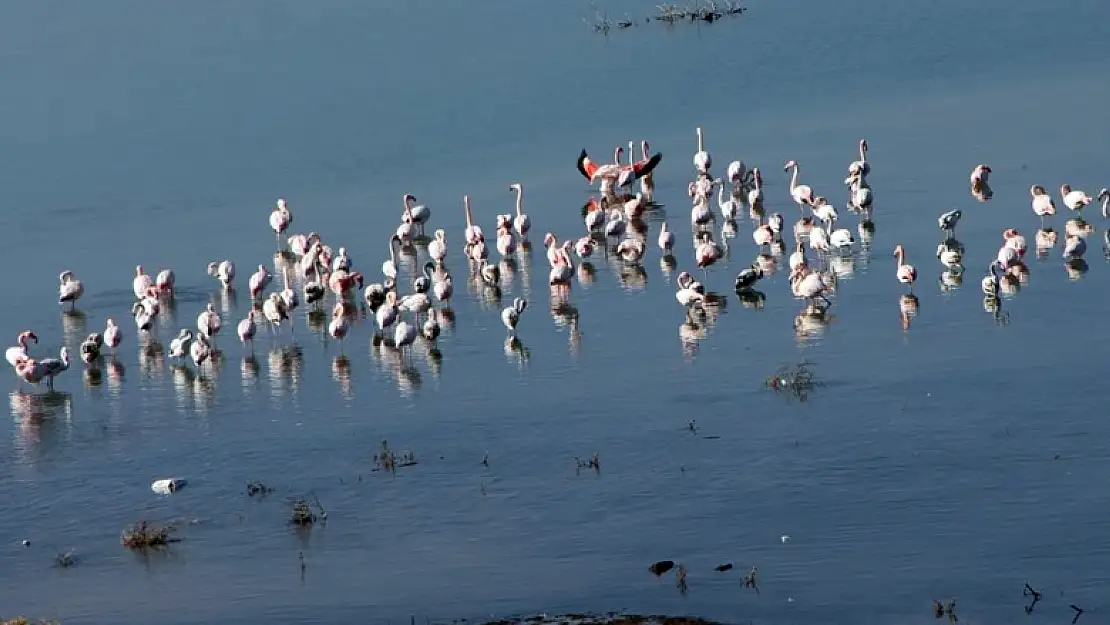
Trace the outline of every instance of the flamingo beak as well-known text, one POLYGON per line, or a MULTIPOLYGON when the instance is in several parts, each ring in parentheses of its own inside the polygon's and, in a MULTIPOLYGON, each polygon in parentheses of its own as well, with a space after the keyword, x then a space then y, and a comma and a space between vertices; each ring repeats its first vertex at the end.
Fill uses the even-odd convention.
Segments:
POLYGON ((32 340, 37 344, 38 344, 38 338, 36 334, 32 333, 30 333, 28 337, 28 338, 32 340))

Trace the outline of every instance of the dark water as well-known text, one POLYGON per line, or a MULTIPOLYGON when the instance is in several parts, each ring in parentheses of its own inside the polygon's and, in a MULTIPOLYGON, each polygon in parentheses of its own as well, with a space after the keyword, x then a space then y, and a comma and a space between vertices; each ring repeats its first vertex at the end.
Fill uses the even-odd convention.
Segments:
MULTIPOLYGON (((76 364, 50 394, 11 392, 10 442, 0 456, 0 612, 56 617, 67 623, 359 622, 549 611, 631 609, 770 623, 931 623, 929 600, 957 598, 961 622, 1000 623, 1023 618, 1021 588, 1026 579, 1046 592, 1037 613, 1062 623, 1075 602, 1096 619, 1105 606, 1110 439, 1101 387, 1108 339, 1101 327, 1110 275, 1102 250, 1103 221, 1093 206, 1088 273, 1071 281, 1057 249, 1030 264, 1030 282, 1004 303, 1005 325, 983 311, 978 284, 1006 226, 1035 231, 1026 189, 1033 183, 1097 191, 1107 180, 1105 1, 1001 3, 758 2, 743 17, 706 27, 645 25, 601 39, 584 26, 589 4, 513 2, 330 2, 75 3, 5 6, 0 12, 3 255, 10 274, 0 322, 8 341, 27 326, 38 332, 40 355, 101 329, 109 314, 126 330, 118 360, 94 385, 76 364), (718 173, 734 157, 764 168, 769 208, 793 215, 780 163, 797 158, 804 181, 842 205, 842 178, 860 135, 870 140, 878 230, 839 287, 825 332, 798 335, 792 318, 800 311, 781 271, 763 282, 764 308, 746 309, 733 295, 696 344, 683 344, 682 315, 653 243, 663 214, 678 235, 679 270, 693 266, 685 190, 697 124, 705 128, 718 173), (438 366, 418 347, 410 366, 369 347, 371 325, 359 324, 341 351, 298 319, 295 338, 260 339, 255 370, 229 332, 247 308, 246 277, 254 264, 274 262, 267 217, 274 197, 289 199, 296 232, 319 231, 375 280, 406 190, 432 206, 433 226, 448 229, 457 323, 441 340, 438 366), (512 206, 507 183, 521 180, 536 234, 580 235, 585 187, 572 168, 578 148, 606 156, 615 142, 642 138, 667 155, 656 176, 664 209, 651 218, 644 278, 597 257, 594 281, 573 286, 574 322, 549 315, 542 249, 506 285, 503 304, 523 293, 532 303, 520 325, 526 354, 506 350, 498 311, 464 283, 461 196, 469 192, 483 227, 512 206), (128 315, 132 268, 175 268, 180 291, 175 312, 160 319, 155 337, 164 345, 211 300, 226 311, 222 365, 197 379, 142 351, 128 315), (138 519, 199 519, 168 554, 139 558, 119 546, 119 529, 138 519), (935 217, 960 206, 968 272, 962 289, 941 291, 935 217), (810 358, 827 384, 801 405, 760 388, 775 366, 810 358), (900 242, 919 269, 920 314, 903 331, 891 250, 900 242), (314 491, 329 512, 328 524, 300 535, 285 524, 289 497, 314 491), (69 267, 85 281, 84 320, 57 314, 56 275, 69 267), (421 460, 393 477, 369 471, 382 438, 421 460), (227 256, 241 275, 238 301, 223 301, 203 265, 227 256), (967 173, 979 161, 993 166, 993 200, 979 204, 967 192, 967 173), (688 596, 645 568, 665 557, 690 570, 688 596), (165 499, 149 492, 152 479, 173 475, 190 479, 188 488, 165 499), (575 474, 574 458, 598 452, 603 472, 575 474), (251 478, 279 489, 263 502, 242 494, 251 478), (52 568, 53 554, 73 547, 81 559, 74 569, 52 568), (741 588, 741 572, 758 565, 762 594, 741 588), (727 560, 738 570, 718 575, 711 568, 727 560)), ((726 264, 710 271, 709 288, 730 295, 732 278, 756 252, 744 221, 726 264)), ((651 12, 652 1, 611 6, 611 16, 651 12)))

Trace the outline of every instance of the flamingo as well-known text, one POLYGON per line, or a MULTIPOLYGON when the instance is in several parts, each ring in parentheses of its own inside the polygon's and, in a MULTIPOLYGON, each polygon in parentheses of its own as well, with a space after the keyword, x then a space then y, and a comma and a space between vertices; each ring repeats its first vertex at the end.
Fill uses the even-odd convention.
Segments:
POLYGON ((331 266, 331 272, 341 271, 351 271, 351 261, 346 249, 345 247, 340 247, 337 254, 333 260, 331 266))
POLYGON ((752 169, 754 187, 748 192, 748 202, 752 211, 762 213, 763 205, 763 199, 762 178, 760 169, 757 167, 752 169))
POLYGON ((997 297, 1000 289, 1001 276, 1002 268, 997 260, 993 260, 988 266, 988 275, 983 278, 981 284, 982 292, 989 297, 997 297), (996 272, 996 268, 1000 271, 996 272))
POLYGON ((695 282, 690 274, 684 271, 680 273, 676 281, 676 285, 678 289, 676 293, 676 298, 679 304, 683 306, 689 319, 693 308, 701 305, 704 301, 704 294, 698 291, 694 286, 695 282))
POLYGON ((289 318, 287 309, 283 300, 278 293, 271 293, 267 299, 263 302, 262 309, 263 317, 270 322, 272 331, 279 327, 282 322, 289 318))
POLYGON ((552 264, 552 267, 549 273, 549 285, 558 285, 568 283, 572 275, 573 271, 570 259, 565 250, 560 247, 555 251, 555 258, 552 264))
POLYGON ((428 260, 422 268, 422 275, 416 278, 413 282, 413 288, 416 293, 427 293, 435 279, 435 274, 436 266, 434 262, 428 260))
POLYGON ((773 213, 768 216, 766 221, 767 225, 771 230, 774 236, 778 238, 782 231, 784 224, 784 219, 782 215, 778 213, 773 213))
POLYGON ((896 276, 899 282, 909 285, 912 292, 912 286, 916 279, 917 275, 915 267, 905 263, 905 251, 902 245, 898 244, 895 248, 893 255, 897 258, 897 267, 896 276))
POLYGON ((691 183, 688 187, 688 194, 694 199, 691 211, 691 223, 696 226, 701 226, 706 225, 714 221, 714 216, 710 208, 708 195, 706 190, 700 187, 695 183, 691 183))
POLYGON ((22 361, 22 365, 30 370, 29 375, 23 378, 29 381, 38 382, 45 378, 49 389, 53 391, 53 382, 54 378, 70 368, 70 359, 68 347, 62 346, 60 349, 59 358, 48 358, 37 361, 29 360, 22 361))
POLYGON ((245 345, 249 342, 253 352, 253 342, 256 332, 256 310, 252 308, 248 312, 246 317, 240 321, 237 327, 237 333, 240 341, 245 345))
POLYGON ((752 289, 757 282, 763 277, 764 273, 758 264, 753 264, 739 272, 735 279, 734 285, 736 291, 744 291, 752 289))
POLYGON ((133 290, 137 299, 141 299, 147 295, 153 286, 153 282, 150 276, 144 273, 142 265, 137 265, 135 269, 135 276, 133 280, 133 290))
POLYGON ((635 162, 627 166, 622 164, 621 159, 624 148, 618 145, 614 153, 614 163, 602 165, 597 164, 590 159, 585 149, 580 152, 576 165, 578 170, 587 180, 589 184, 593 184, 597 179, 601 181, 602 195, 607 197, 613 195, 613 188, 621 174, 625 170, 629 168, 631 180, 639 179, 649 174, 658 164, 662 158, 662 154, 658 153, 649 158, 635 162))
POLYGON ((599 230, 604 226, 607 216, 606 206, 608 201, 602 198, 600 202, 594 198, 590 198, 585 205, 585 215, 584 219, 586 228, 588 232, 595 232, 599 230))
POLYGON ((978 164, 972 171, 970 175, 970 182, 973 190, 979 190, 988 185, 989 174, 993 171, 989 166, 982 164, 978 164))
POLYGON ((472 246, 484 241, 484 235, 480 226, 473 223, 470 199, 468 195, 464 195, 464 208, 466 223, 466 227, 464 234, 466 244, 472 246))
POLYGON ((1086 250, 1086 243, 1084 238, 1076 235, 1071 235, 1066 237, 1063 252, 1063 257, 1068 260, 1082 257, 1086 250))
POLYGON ((283 267, 283 288, 279 295, 282 301, 287 314, 291 314, 294 309, 298 307, 299 301, 296 291, 292 287, 292 282, 287 269, 283 267))
POLYGON ((279 241, 282 234, 287 230, 293 219, 291 212, 289 211, 285 200, 278 198, 276 202, 275 206, 270 215, 269 219, 270 227, 275 233, 275 238, 279 241))
MULTIPOLYGON (((653 174, 650 170, 640 178, 641 193, 646 203, 651 204, 653 201, 655 187, 653 179, 653 174)), ((641 140, 641 160, 649 160, 649 143, 645 140, 641 140)))
POLYGON ((84 289, 82 282, 76 279, 73 271, 65 270, 59 276, 59 304, 69 303, 71 311, 75 309, 75 302, 83 295, 84 289))
POLYGON ((628 220, 636 219, 642 216, 645 206, 643 195, 639 192, 623 203, 622 207, 625 215, 628 220))
POLYGON ((497 229, 496 248, 502 257, 510 256, 516 252, 516 242, 510 227, 507 223, 497 229))
POLYGON ((442 229, 437 229, 434 234, 434 239, 428 244, 427 249, 430 258, 437 264, 443 264, 445 258, 447 253, 446 238, 446 232, 442 229))
POLYGON ((306 281, 303 286, 302 291, 305 303, 312 306, 323 300, 326 293, 326 289, 323 283, 316 279, 310 281, 306 281))
POLYGON ((396 292, 391 290, 386 293, 384 302, 380 305, 375 313, 375 317, 379 330, 383 331, 394 323, 398 316, 398 310, 396 305, 397 299, 396 292))
POLYGON ((616 208, 612 208, 609 213, 609 217, 604 230, 607 238, 618 238, 625 233, 627 226, 627 222, 622 211, 616 208))
POLYGON ((849 251, 854 244, 854 238, 852 232, 846 228, 834 229, 835 220, 828 223, 829 234, 828 238, 830 247, 842 252, 846 250, 849 251))
POLYGON ((233 262, 229 260, 224 260, 218 263, 214 261, 207 264, 207 274, 217 279, 225 289, 230 289, 235 276, 235 266, 233 262))
POLYGON ((697 126, 696 130, 697 142, 697 151, 693 158, 693 162, 695 169, 699 174, 708 176, 708 172, 712 164, 712 160, 710 155, 705 149, 703 132, 701 128, 697 126))
POLYGON ((437 340, 441 331, 441 327, 436 319, 435 315, 429 315, 421 327, 421 334, 425 340, 432 342, 437 340))
POLYGON ((792 272, 800 268, 806 268, 808 265, 806 257, 804 244, 802 241, 798 241, 796 245, 795 252, 791 254, 788 260, 788 266, 792 272))
POLYGON ((116 324, 112 318, 106 318, 106 327, 103 336, 103 340, 113 352, 121 344, 122 338, 122 333, 120 329, 116 324))
POLYGON ((718 205, 723 217, 727 221, 734 221, 739 212, 740 202, 737 196, 731 196, 726 200, 725 186, 722 179, 717 179, 714 183, 718 185, 718 205))
POLYGON ((343 302, 338 302, 335 306, 332 312, 332 316, 328 330, 331 337, 340 341, 341 345, 341 354, 343 350, 344 340, 351 326, 351 320, 346 311, 347 304, 343 302))
POLYGON ((364 298, 371 311, 377 312, 381 305, 385 303, 387 292, 391 291, 394 283, 388 278, 385 283, 376 283, 366 286, 364 293, 364 298))
POLYGON ((520 317, 527 307, 527 301, 522 298, 518 297, 513 300, 513 304, 507 307, 502 310, 501 317, 503 323, 508 330, 510 336, 515 337, 517 333, 516 330, 520 317))
POLYGON ((669 230, 667 223, 663 222, 660 233, 658 237, 658 245, 665 256, 671 254, 674 246, 675 236, 673 232, 669 230))
POLYGON ((726 177, 732 184, 734 188, 738 192, 743 188, 747 180, 750 176, 754 176, 754 172, 749 172, 745 164, 742 160, 736 160, 729 163, 726 169, 726 177))
POLYGON ((797 181, 799 176, 799 166, 797 162, 793 160, 788 160, 784 166, 784 171, 792 171, 790 186, 790 192, 793 199, 800 207, 813 204, 813 193, 812 188, 808 185, 799 185, 797 181))
POLYGON ((212 353, 212 349, 208 339, 204 334, 198 334, 192 342, 189 349, 190 355, 195 367, 199 368, 205 361, 209 360, 212 353))
POLYGON ((859 160, 852 162, 849 166, 849 177, 864 177, 870 174, 870 166, 867 158, 868 144, 866 139, 860 139, 858 143, 859 153, 859 160))
POLYGON ((550 265, 553 266, 557 263, 558 256, 560 248, 557 237, 552 232, 547 232, 544 236, 543 242, 545 249, 545 253, 550 265))
POLYGON ((437 299, 442 302, 448 301, 451 297, 453 293, 453 283, 450 275, 446 275, 440 280, 434 282, 433 291, 437 299))
POLYGON ((398 304, 398 309, 402 312, 411 312, 419 315, 425 313, 431 309, 431 300, 427 294, 423 292, 416 292, 405 296, 401 298, 398 304))
POLYGON ((491 264, 485 259, 481 259, 478 265, 478 275, 485 284, 491 287, 498 287, 500 282, 500 270, 497 264, 491 264))
POLYGON ((856 175, 849 178, 850 195, 849 204, 849 208, 861 211, 868 212, 872 206, 873 202, 873 193, 871 188, 862 175, 856 175))
POLYGON ((1092 198, 1085 192, 1077 190, 1072 190, 1069 184, 1062 184, 1060 190, 1064 203, 1071 211, 1080 211, 1092 202, 1092 198))
POLYGON ((394 346, 404 357, 405 348, 413 344, 417 335, 417 330, 415 326, 407 322, 402 320, 396 326, 394 330, 394 346))
POLYGON ((1055 203, 1042 185, 1032 185, 1030 188, 1030 193, 1032 197, 1032 209, 1035 215, 1041 218, 1041 225, 1043 226, 1045 217, 1055 215, 1056 211, 1055 203))
POLYGON ((175 275, 173 271, 169 269, 162 269, 157 275, 155 281, 155 286, 158 292, 172 297, 175 285, 175 275))
POLYGON ((761 247, 770 245, 774 241, 775 235, 773 229, 768 225, 762 223, 753 230, 753 240, 757 246, 761 247))
POLYGON ((137 302, 133 305, 132 310, 137 329, 143 332, 149 331, 152 326, 153 314, 148 306, 143 305, 145 302, 137 302))
POLYGON ((1017 252, 1019 257, 1024 257, 1027 251, 1027 243, 1025 237, 1019 234, 1018 230, 1014 228, 1008 228, 1003 233, 1003 238, 1004 244, 1010 246, 1017 252))
POLYGON ((695 249, 695 258, 697 266, 703 269, 703 272, 707 272, 708 267, 714 264, 722 255, 722 251, 719 245, 713 241, 712 236, 709 232, 699 232, 699 242, 695 249))
POLYGON ((37 346, 38 342, 38 337, 33 331, 28 330, 18 333, 17 340, 17 345, 10 347, 6 350, 6 358, 13 369, 17 369, 20 363, 30 359, 27 342, 32 340, 37 346))
POLYGON ((938 227, 950 237, 954 237, 954 232, 957 225, 962 216, 962 211, 958 209, 956 209, 943 213, 938 219, 938 227))
POLYGON ((90 333, 87 337, 79 346, 79 356, 84 363, 88 364, 100 357, 100 349, 103 343, 103 337, 98 333, 90 333))
POLYGON ((514 226, 516 231, 522 239, 526 238, 531 226, 530 219, 522 210, 522 187, 520 183, 514 183, 510 185, 510 191, 516 191, 516 197, 514 226))
POLYGON ((211 339, 219 332, 221 325, 221 321, 220 317, 216 311, 215 307, 211 302, 206 305, 206 309, 197 316, 197 326, 201 336, 211 339))
POLYGON ((812 271, 805 268, 799 268, 792 273, 789 279, 793 295, 811 302, 818 298, 822 300, 826 308, 831 304, 825 293, 833 288, 834 284, 832 276, 824 273, 812 271))
POLYGON ((637 238, 630 238, 624 240, 617 246, 616 251, 617 255, 626 263, 635 264, 640 263, 646 251, 644 240, 637 238))
POLYGON ((249 291, 252 299, 257 299, 270 283, 272 278, 271 274, 263 264, 259 264, 256 271, 251 276, 248 283, 249 287, 249 291))
POLYGON ((577 240, 574 245, 575 252, 581 260, 591 257, 594 251, 595 244, 592 238, 588 235, 586 235, 577 240))
POLYGON ((189 351, 189 346, 193 338, 193 334, 188 328, 182 328, 177 336, 170 342, 169 349, 169 354, 170 358, 183 359, 189 351))
POLYGON ((389 259, 383 262, 382 267, 382 272, 384 277, 395 281, 398 274, 398 267, 394 243, 401 244, 401 239, 395 234, 390 237, 388 244, 389 248, 389 259))
POLYGON ((404 202, 405 204, 401 222, 395 231, 395 234, 401 242, 402 246, 407 246, 411 244, 413 239, 414 231, 413 219, 411 211, 411 205, 406 194, 404 202))
POLYGON ((429 220, 431 215, 430 209, 425 205, 414 205, 417 199, 411 194, 405 194, 404 199, 405 207, 410 220, 413 224, 419 228, 419 232, 421 236, 425 235, 424 229, 425 225, 429 220))

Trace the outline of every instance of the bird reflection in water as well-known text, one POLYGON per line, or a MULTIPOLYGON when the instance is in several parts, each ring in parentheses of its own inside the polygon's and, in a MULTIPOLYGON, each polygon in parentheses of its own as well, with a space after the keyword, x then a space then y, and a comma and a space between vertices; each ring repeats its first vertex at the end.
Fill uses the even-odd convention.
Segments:
POLYGON ((499 264, 499 268, 501 279, 501 285, 505 288, 511 289, 517 276, 518 265, 512 256, 507 256, 502 258, 499 264))
POLYGON ((85 366, 83 373, 83 383, 86 389, 89 390, 100 387, 103 381, 103 371, 95 360, 85 366))
POLYGON ((1037 259, 1044 259, 1055 246, 1058 240, 1058 235, 1056 231, 1050 228, 1042 228, 1036 231, 1034 240, 1037 259))
POLYGON ((521 341, 518 336, 509 336, 504 343, 504 351, 506 359, 511 363, 516 363, 521 370, 526 369, 530 358, 530 351, 521 341))
POLYGON ((223 319, 233 319, 235 310, 238 310, 238 297, 237 292, 234 287, 220 288, 215 295, 215 303, 219 309, 223 319))
POLYGON ((622 287, 627 290, 643 290, 647 284, 647 273, 643 266, 639 263, 633 264, 619 262, 617 268, 619 281, 622 287))
POLYGON ((1068 276, 1071 281, 1077 281, 1088 271, 1089 267, 1085 260, 1081 258, 1072 258, 1065 261, 1065 266, 1068 276))
POLYGON ((855 260, 853 256, 849 255, 839 256, 841 255, 834 255, 829 258, 829 269, 839 278, 851 278, 855 272, 855 260))
POLYGON ((905 293, 900 296, 899 301, 899 311, 903 330, 909 330, 913 320, 918 315, 919 301, 917 296, 912 293, 905 293))
POLYGON ((86 326, 87 317, 85 313, 78 309, 73 310, 64 310, 61 314, 61 319, 64 343, 67 344, 79 344, 87 337, 86 326))
POLYGON ((272 348, 268 354, 268 377, 270 381, 272 397, 280 397, 287 393, 295 393, 299 390, 299 386, 303 364, 303 351, 299 345, 293 345, 272 348))
POLYGON ((660 267, 664 276, 669 278, 676 268, 677 264, 677 261, 673 254, 667 253, 660 258, 660 267))
POLYGON ((776 258, 769 254, 761 253, 756 256, 755 264, 759 266, 765 277, 773 275, 776 271, 778 263, 776 258))
POLYGON ((996 295, 985 295, 983 301, 983 308, 985 312, 992 315, 993 320, 999 325, 1009 325, 1009 313, 1003 311, 1003 300, 996 295))
POLYGON ((353 395, 351 381, 351 361, 344 355, 340 355, 335 357, 332 363, 332 379, 339 385, 340 391, 344 398, 351 399, 353 395))
POLYGON ((443 355, 441 351, 434 342, 428 341, 424 341, 424 358, 430 372, 435 380, 439 380, 442 374, 442 369, 443 355))
POLYGON ((594 282, 596 275, 596 269, 592 263, 588 261, 583 261, 577 266, 576 276, 580 285, 587 286, 594 282))
POLYGON ((795 337, 798 342, 812 341, 822 337, 833 318, 828 306, 812 302, 806 305, 794 318, 795 337))
POLYGON ((118 396, 121 391, 125 376, 125 366, 117 360, 113 355, 108 361, 106 365, 106 369, 108 377, 108 385, 113 395, 118 396))
POLYGON ((692 317, 701 316, 700 310, 687 318, 679 327, 678 332, 683 353, 686 358, 691 358, 696 355, 700 342, 707 337, 707 329, 705 325, 692 317))
POLYGON ((148 335, 143 335, 140 339, 139 352, 138 356, 139 360, 140 371, 143 377, 147 379, 153 379, 162 377, 165 363, 165 354, 163 346, 158 341, 154 340, 148 335))
POLYGON ((240 366, 242 383, 242 387, 245 395, 252 396, 258 381, 260 366, 253 352, 242 357, 240 366))
POLYGON ((42 452, 41 448, 44 443, 44 424, 47 428, 46 433, 52 432, 51 425, 61 419, 68 425, 72 423, 73 405, 71 393, 52 391, 44 393, 34 393, 23 390, 16 390, 9 393, 9 400, 11 416, 19 425, 15 447, 17 455, 22 456, 29 463, 33 463, 34 458, 30 452, 42 452))
POLYGON ((323 339, 325 335, 326 328, 328 321, 328 317, 326 311, 315 309, 307 310, 306 317, 306 324, 311 333, 318 335, 323 339))
POLYGON ((766 296, 764 292, 753 289, 739 289, 736 294, 742 306, 749 309, 762 310, 765 304, 766 296))

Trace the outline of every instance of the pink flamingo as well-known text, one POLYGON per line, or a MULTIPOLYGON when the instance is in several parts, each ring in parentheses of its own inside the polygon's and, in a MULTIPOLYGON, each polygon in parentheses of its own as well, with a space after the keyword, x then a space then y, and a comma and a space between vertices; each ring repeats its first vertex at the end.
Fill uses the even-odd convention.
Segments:
POLYGON ((10 347, 6 350, 6 359, 18 375, 19 366, 22 362, 30 359, 28 351, 27 341, 33 341, 38 344, 38 337, 33 331, 27 330, 20 333, 17 337, 17 345, 10 347))

